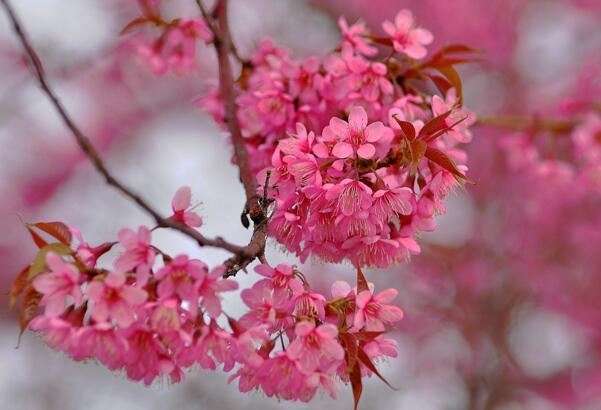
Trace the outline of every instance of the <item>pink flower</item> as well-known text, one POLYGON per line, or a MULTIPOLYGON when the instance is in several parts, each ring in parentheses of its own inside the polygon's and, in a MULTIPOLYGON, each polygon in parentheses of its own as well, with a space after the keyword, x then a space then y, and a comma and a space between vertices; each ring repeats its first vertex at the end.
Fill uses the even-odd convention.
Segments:
POLYGON ((191 227, 200 227, 202 224, 202 218, 195 212, 191 210, 191 189, 187 186, 183 186, 177 190, 173 198, 172 203, 173 214, 170 218, 191 227))
POLYGON ((81 276, 78 270, 73 266, 67 263, 55 253, 49 252, 46 256, 46 261, 49 271, 38 275, 33 281, 33 285, 36 290, 43 294, 41 304, 45 306, 45 314, 50 317, 59 317, 64 311, 68 296, 72 297, 74 303, 78 305, 82 303, 82 293, 79 285, 81 276))
POLYGON ((344 350, 337 340, 338 330, 335 325, 327 324, 316 327, 314 323, 306 321, 297 323, 295 330, 296 338, 288 347, 286 351, 290 358, 297 360, 301 369, 305 372, 310 373, 314 371, 318 368, 323 357, 337 361, 342 361, 344 358, 344 350))
POLYGON ((359 293, 356 298, 356 311, 354 315, 353 326, 353 331, 358 331, 364 328, 368 331, 386 331, 386 326, 402 319, 403 313, 401 309, 395 306, 385 304, 395 298, 398 293, 395 289, 387 289, 374 296, 370 290, 365 290, 359 293))
POLYGON ((445 119, 445 125, 448 127, 453 127, 445 134, 447 134, 459 142, 466 143, 471 141, 472 137, 469 127, 475 123, 476 119, 475 115, 470 111, 462 107, 457 106, 457 100, 455 88, 451 88, 447 93, 444 101, 436 94, 432 99, 432 109, 434 117, 441 115, 450 110, 453 109, 452 113, 445 119))
POLYGON ((147 282, 150 274, 150 270, 154 262, 156 252, 151 245, 151 234, 148 228, 141 226, 136 234, 132 229, 124 229, 119 232, 119 243, 125 248, 125 252, 118 257, 115 263, 115 269, 124 273, 133 271, 135 269, 137 276, 138 286, 144 286, 147 282))
POLYGON ((190 312, 194 317, 198 310, 198 295, 195 284, 202 276, 207 269, 206 265, 198 260, 191 260, 185 255, 177 255, 169 264, 158 270, 155 275, 156 279, 160 281, 157 288, 157 293, 160 299, 166 299, 176 295, 183 301, 188 302, 190 312))
POLYGON ((302 282, 297 278, 292 266, 285 264, 280 264, 273 268, 266 264, 260 264, 255 267, 255 272, 267 278, 269 278, 257 283, 266 285, 277 290, 291 290, 293 295, 300 294, 303 290, 302 282))
POLYGON ((368 120, 367 113, 364 108, 356 106, 352 108, 348 118, 348 122, 335 117, 331 119, 328 127, 324 128, 323 135, 326 140, 336 142, 331 153, 337 158, 345 159, 348 158, 354 158, 355 154, 362 158, 367 159, 372 158, 376 151, 374 144, 387 133, 387 128, 379 121, 368 125, 368 120))
POLYGON ((377 49, 368 43, 366 39, 368 33, 364 22, 357 22, 350 26, 348 24, 344 17, 339 17, 338 24, 343 37, 342 42, 350 44, 357 53, 367 56, 373 56, 377 54, 377 49))
POLYGON ((414 27, 414 18, 412 13, 408 10, 401 10, 395 18, 395 22, 385 21, 382 25, 383 29, 392 37, 394 49, 400 53, 404 53, 415 59, 420 59, 425 57, 428 52, 424 46, 432 43, 433 39, 431 32, 422 28, 418 28, 414 27))
POLYGON ((238 288, 238 284, 236 281, 229 279, 222 279, 226 269, 224 265, 219 265, 210 271, 204 270, 200 278, 195 284, 200 300, 202 306, 211 318, 216 319, 221 313, 221 303, 219 293, 234 290, 238 288))
POLYGON ((92 312, 92 318, 98 322, 106 322, 109 318, 114 320, 120 327, 124 328, 130 326, 134 321, 134 308, 145 302, 148 294, 142 289, 132 286, 127 285, 124 274, 115 272, 107 275, 103 282, 99 281, 92 281, 88 286, 86 292, 89 299, 95 303, 92 312))
POLYGON ((256 283, 251 289, 244 289, 241 293, 242 300, 251 310, 239 319, 239 323, 247 329, 257 325, 266 324, 271 326, 272 330, 280 328, 282 324, 282 319, 288 317, 293 307, 289 298, 284 292, 272 292, 270 288, 260 283, 256 283))

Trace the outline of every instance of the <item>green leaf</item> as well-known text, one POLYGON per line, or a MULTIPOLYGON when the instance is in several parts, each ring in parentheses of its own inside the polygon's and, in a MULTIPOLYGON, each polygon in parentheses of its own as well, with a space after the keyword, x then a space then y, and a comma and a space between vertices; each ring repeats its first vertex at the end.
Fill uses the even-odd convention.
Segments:
POLYGON ((32 279, 41 273, 46 269, 46 256, 49 252, 53 252, 61 255, 65 255, 70 254, 73 252, 70 247, 62 243, 51 243, 40 249, 40 250, 34 259, 28 272, 27 280, 31 280, 32 279))

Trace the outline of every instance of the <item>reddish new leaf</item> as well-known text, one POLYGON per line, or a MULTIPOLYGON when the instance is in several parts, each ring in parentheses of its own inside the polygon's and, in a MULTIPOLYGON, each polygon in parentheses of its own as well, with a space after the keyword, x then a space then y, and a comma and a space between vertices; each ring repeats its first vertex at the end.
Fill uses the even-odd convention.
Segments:
POLYGON ((363 332, 354 333, 354 335, 359 341, 364 342, 368 342, 373 340, 379 336, 386 333, 387 332, 379 331, 381 332, 373 331, 361 331, 363 332))
POLYGON ((435 68, 449 81, 456 90, 457 94, 457 98, 460 106, 462 103, 462 82, 460 77, 456 70, 450 65, 446 66, 438 67, 435 68))
POLYGON ((26 227, 32 238, 34 242, 39 249, 44 248, 48 243, 37 233, 28 225, 26 225, 26 227))
POLYGON ((9 292, 9 300, 8 307, 10 311, 15 305, 19 296, 24 290, 28 283, 28 273, 31 265, 28 265, 18 274, 13 283, 9 292))
POLYGON ((425 153, 427 148, 427 144, 425 141, 421 140, 417 140, 413 141, 410 145, 411 147, 412 163, 415 170, 425 153))
POLYGON ((120 34, 125 34, 140 26, 150 22, 154 20, 153 19, 145 16, 144 17, 140 17, 133 20, 124 27, 120 32, 120 34))
POLYGON ((351 384, 353 393, 354 401, 354 410, 358 410, 359 403, 362 393, 363 388, 362 383, 361 372, 359 362, 356 362, 351 371, 349 377, 351 384))
POLYGON ((443 96, 445 96, 450 88, 452 88, 452 84, 447 80, 444 77, 433 74, 430 74, 429 77, 433 82, 443 96))
POLYGON ((397 115, 393 115, 393 117, 397 123, 398 123, 401 128, 404 135, 409 141, 411 141, 415 140, 416 134, 415 128, 411 122, 400 120, 397 115))
POLYGON ((26 288, 24 292, 24 296, 23 301, 21 305, 19 318, 20 324, 20 336, 22 335, 31 321, 35 315, 37 311, 39 303, 42 297, 42 294, 38 293, 30 283, 26 288))
POLYGON ((424 125, 420 131, 419 135, 420 137, 425 136, 431 135, 442 129, 447 127, 446 123, 446 119, 448 118, 452 111, 451 109, 435 117, 430 120, 424 125))
POLYGON ((347 371, 351 371, 357 361, 358 348, 357 339, 351 334, 345 332, 340 334, 340 340, 343 347, 345 351, 345 358, 347 365, 347 371))
POLYGON ((359 293, 366 290, 370 290, 369 289, 368 283, 360 267, 358 265, 357 268, 357 293, 359 293))
POLYGON ((435 148, 429 146, 426 151, 425 155, 428 159, 446 170, 451 173, 458 178, 466 181, 471 182, 457 167, 453 161, 443 152, 435 148))
POLYGON ((393 387, 381 374, 373 363, 369 357, 362 349, 358 349, 358 357, 359 361, 363 364, 379 378, 389 387, 394 390, 398 390, 398 388, 393 387))
POLYGON ((67 245, 70 245, 72 240, 72 234, 68 226, 61 222, 39 222, 31 225, 39 229, 48 234, 59 241, 67 245))

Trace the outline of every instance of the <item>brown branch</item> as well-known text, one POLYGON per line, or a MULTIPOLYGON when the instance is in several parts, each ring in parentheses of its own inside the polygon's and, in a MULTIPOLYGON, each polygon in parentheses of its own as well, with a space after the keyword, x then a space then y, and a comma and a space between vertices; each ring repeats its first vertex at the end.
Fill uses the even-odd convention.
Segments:
POLYGON ((138 195, 115 178, 109 171, 90 141, 76 125, 47 81, 42 64, 37 54, 31 45, 25 32, 8 0, 0 0, 12 24, 13 29, 30 61, 33 72, 40 86, 56 110, 65 125, 71 132, 80 148, 88 158, 98 173, 103 176, 107 184, 112 186, 134 202, 153 217, 159 227, 171 228, 179 231, 193 239, 201 246, 209 246, 221 248, 235 254, 240 258, 245 258, 247 254, 247 248, 232 244, 219 237, 214 239, 207 238, 194 229, 173 220, 164 218, 138 195))
POLYGON ((244 254, 238 254, 226 262, 229 269, 226 276, 234 276, 238 270, 243 269, 256 258, 263 258, 267 233, 267 222, 265 205, 257 194, 257 183, 251 168, 248 153, 238 120, 236 112, 234 80, 230 60, 230 53, 233 48, 228 25, 227 6, 227 0, 217 0, 213 14, 216 20, 211 22, 211 17, 202 5, 201 0, 196 1, 209 26, 213 31, 214 38, 213 42, 218 57, 220 90, 225 106, 225 112, 224 121, 227 125, 233 143, 236 162, 239 169, 239 178, 243 185, 246 196, 246 208, 250 217, 254 224, 253 234, 244 254))
POLYGON ((564 121, 538 117, 512 116, 477 116, 477 125, 517 131, 524 131, 537 133, 546 131, 557 134, 563 134, 570 133, 574 128, 578 126, 578 121, 568 120, 564 121))

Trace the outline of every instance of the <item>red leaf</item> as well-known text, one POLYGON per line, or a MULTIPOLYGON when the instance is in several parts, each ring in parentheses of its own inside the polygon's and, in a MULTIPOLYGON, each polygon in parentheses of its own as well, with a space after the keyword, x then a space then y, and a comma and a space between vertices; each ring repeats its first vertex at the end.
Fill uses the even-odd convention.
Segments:
POLYGON ((452 88, 452 84, 443 77, 438 75, 430 74, 429 76, 443 96, 445 96, 449 89, 452 88))
POLYGON ((455 127, 455 126, 468 119, 468 116, 466 116, 461 119, 457 121, 449 126, 445 128, 440 130, 426 138, 427 142, 429 143, 434 141, 439 137, 443 135, 447 132, 455 127))
POLYGON ((40 249, 48 245, 48 243, 37 233, 28 225, 26 225, 26 227, 30 234, 34 242, 39 249, 40 249))
POLYGON ((462 103, 462 82, 460 77, 456 70, 450 65, 449 66, 437 67, 436 68, 452 85, 456 90, 457 94, 457 98, 460 106, 462 103))
POLYGON ((19 338, 24 332, 31 321, 35 315, 37 311, 39 303, 42 297, 42 295, 35 290, 30 283, 26 288, 24 292, 24 298, 22 304, 21 303, 19 322, 20 320, 20 333, 19 338))
POLYGON ((366 290, 370 290, 369 289, 368 283, 360 267, 358 265, 357 268, 357 293, 359 293, 366 290))
POLYGON ((126 25, 120 32, 120 34, 125 34, 131 31, 137 27, 139 26, 153 21, 153 19, 145 16, 144 17, 140 17, 133 20, 126 25))
POLYGON ((435 148, 429 146, 426 151, 425 155, 428 159, 451 173, 458 178, 459 178, 468 182, 472 182, 461 172, 450 158, 443 152, 435 148))
POLYGON ((424 136, 431 135, 438 131, 447 127, 446 120, 454 109, 451 109, 438 116, 433 118, 426 123, 420 131, 419 136, 424 136))
POLYGON ((387 46, 391 46, 393 45, 393 41, 390 37, 386 37, 370 36, 369 38, 376 43, 379 44, 387 46))
POLYGON ((427 148, 427 144, 425 141, 421 140, 416 140, 411 143, 410 146, 412 158, 412 162, 414 167, 415 170, 421 159, 424 155, 427 148))
POLYGON ((416 136, 416 132, 414 127, 412 123, 407 121, 399 120, 395 114, 393 117, 397 123, 398 123, 402 130, 404 135, 409 141, 413 141, 414 140, 416 136))
POLYGON ((28 265, 17 275, 11 287, 9 294, 9 302, 8 307, 10 311, 15 305, 19 296, 24 290, 28 283, 28 273, 31 265, 28 265))
POLYGON ((356 362, 351 371, 349 377, 351 384, 353 393, 354 401, 354 410, 358 410, 359 403, 363 390, 361 374, 360 366, 358 362, 356 362))
POLYGON ((72 240, 72 234, 67 225, 61 222, 39 222, 32 225, 48 234, 59 241, 67 245, 70 245, 72 240))
POLYGON ((398 390, 398 388, 393 387, 380 373, 375 366, 367 354, 361 349, 359 349, 358 352, 358 357, 359 361, 363 364, 370 370, 379 378, 389 387, 394 390, 398 390))
POLYGON ((340 339, 341 343, 345 351, 345 358, 347 365, 347 371, 351 371, 357 361, 357 356, 358 350, 357 339, 352 334, 346 333, 340 333, 340 339))
POLYGON ((381 332, 371 331, 364 331, 362 332, 354 333, 354 336, 360 341, 364 342, 368 342, 387 332, 379 331, 381 332))

